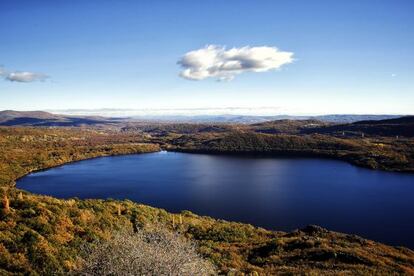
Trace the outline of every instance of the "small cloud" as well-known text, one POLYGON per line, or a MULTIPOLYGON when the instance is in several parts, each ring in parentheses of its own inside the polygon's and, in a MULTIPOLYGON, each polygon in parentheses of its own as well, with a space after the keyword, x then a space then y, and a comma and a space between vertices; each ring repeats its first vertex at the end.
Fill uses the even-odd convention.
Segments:
POLYGON ((392 72, 391 77, 396 77, 398 75, 394 73, 393 74, 392 72))
POLYGON ((209 45, 206 47, 186 53, 177 63, 184 69, 180 73, 181 77, 191 80, 202 80, 211 77, 213 77, 220 81, 231 81, 235 76, 244 72, 265 72, 271 70, 278 69, 285 65, 293 62, 293 53, 280 51, 275 47, 262 46, 258 47, 253 47, 247 46, 239 48, 232 48, 227 50, 225 46, 209 45))
POLYGON ((18 71, 10 72, 5 69, 2 67, 0 67, 0 77, 2 77, 6 80, 13 82, 25 82, 23 83, 38 81, 43 81, 47 79, 48 77, 46 74, 30 72, 18 71))
POLYGON ((6 70, 2 67, 0 67, 0 76, 2 77, 6 75, 6 70))
POLYGON ((42 81, 46 80, 48 77, 47 75, 39 73, 27 72, 12 72, 6 75, 6 80, 8 80, 14 82, 25 82, 42 81))

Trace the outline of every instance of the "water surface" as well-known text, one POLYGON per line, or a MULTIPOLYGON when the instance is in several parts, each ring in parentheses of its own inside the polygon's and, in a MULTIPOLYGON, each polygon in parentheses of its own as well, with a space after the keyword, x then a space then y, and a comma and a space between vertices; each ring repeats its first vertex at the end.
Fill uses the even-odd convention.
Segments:
POLYGON ((402 245, 414 248, 414 175, 369 170, 353 166, 345 162, 321 159, 240 157, 162 152, 156 153, 98 158, 74 163, 31 174, 19 180, 17 186, 28 191, 63 198, 77 197, 82 198, 104 198, 127 199, 176 212, 183 210, 190 210, 201 215, 249 223, 267 228, 288 231, 303 227, 309 224, 316 224, 332 230, 357 234, 361 236, 394 245, 402 245))

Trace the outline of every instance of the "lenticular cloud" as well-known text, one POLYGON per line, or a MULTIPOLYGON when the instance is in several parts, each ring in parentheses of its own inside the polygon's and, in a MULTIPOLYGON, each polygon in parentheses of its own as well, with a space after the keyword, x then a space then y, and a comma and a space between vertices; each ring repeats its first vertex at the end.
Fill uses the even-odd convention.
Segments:
POLYGON ((260 47, 246 47, 226 49, 225 47, 213 45, 208 45, 206 47, 186 53, 177 63, 184 69, 180 73, 181 77, 191 80, 202 80, 210 77, 217 78, 217 80, 232 80, 235 75, 245 72, 264 72, 275 69, 279 69, 280 67, 293 61, 293 53, 280 51, 275 47, 262 46, 260 47))

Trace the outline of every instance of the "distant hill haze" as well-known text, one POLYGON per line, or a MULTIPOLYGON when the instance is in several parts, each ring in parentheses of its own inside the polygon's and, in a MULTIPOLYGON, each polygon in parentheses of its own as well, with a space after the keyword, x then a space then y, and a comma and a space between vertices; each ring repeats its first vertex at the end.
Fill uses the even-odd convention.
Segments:
POLYGON ((3 110, 5 111, 0 111, 0 122, 2 122, 13 119, 18 118, 26 117, 28 118, 49 119, 57 119, 62 118, 62 116, 43 111, 21 111, 7 110, 3 110))
POLYGON ((331 115, 311 116, 278 115, 270 116, 236 115, 230 115, 226 114, 220 115, 158 115, 119 117, 108 117, 92 115, 72 115, 51 113, 43 111, 22 111, 6 110, 0 112, 0 125, 15 126, 23 125, 34 126, 73 126, 103 124, 123 122, 154 122, 209 123, 231 123, 252 124, 280 120, 316 120, 325 122, 340 123, 350 123, 365 120, 376 120, 391 119, 401 117, 400 115, 341 115, 335 114, 331 115))
POLYGON ((0 112, 0 125, 5 126, 64 126, 69 127, 88 126, 116 126, 126 130, 134 130, 148 131, 155 130, 153 125, 161 122, 162 126, 157 126, 157 131, 185 133, 202 132, 215 132, 219 130, 225 130, 223 124, 249 124, 248 128, 257 132, 273 134, 287 133, 290 134, 311 134, 316 133, 332 135, 360 135, 397 136, 414 137, 414 116, 409 116, 397 117, 394 115, 327 115, 311 117, 276 115, 278 116, 248 116, 224 115, 184 117, 165 116, 161 118, 133 118, 129 117, 121 118, 112 118, 96 116, 75 116, 54 114, 42 111, 20 111, 6 110, 0 112), (140 123, 144 122, 144 125, 140 125, 140 123), (176 122, 182 122, 180 125, 176 122))
POLYGON ((3 111, 0 111, 0 125, 5 126, 74 126, 91 125, 106 124, 118 122, 115 118, 109 118, 94 116, 71 116, 55 114, 50 113, 42 111, 20 111, 7 110, 3 111))

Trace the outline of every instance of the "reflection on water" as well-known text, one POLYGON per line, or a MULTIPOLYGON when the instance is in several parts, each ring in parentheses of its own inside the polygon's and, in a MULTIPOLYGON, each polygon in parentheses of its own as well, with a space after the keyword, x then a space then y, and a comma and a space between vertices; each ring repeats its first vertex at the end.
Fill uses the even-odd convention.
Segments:
POLYGON ((264 227, 287 231, 302 227, 308 224, 316 224, 335 230, 359 235, 391 244, 414 247, 414 200, 414 175, 374 171, 356 167, 340 161, 316 159, 259 158, 161 152, 148 154, 98 158, 71 164, 32 174, 18 181, 18 187, 37 193, 50 195, 63 198, 75 197, 84 198, 107 198, 128 199, 173 211, 190 210, 196 213, 213 217, 245 222, 264 227))

